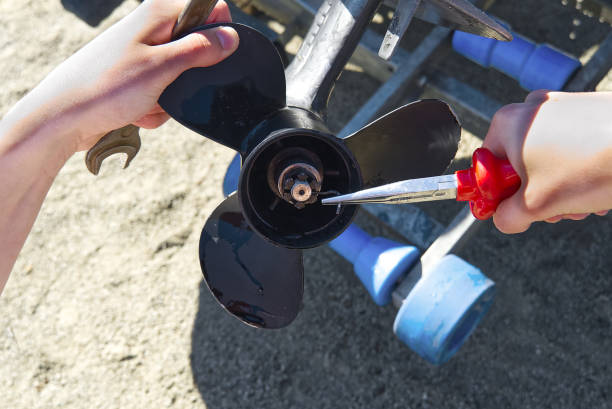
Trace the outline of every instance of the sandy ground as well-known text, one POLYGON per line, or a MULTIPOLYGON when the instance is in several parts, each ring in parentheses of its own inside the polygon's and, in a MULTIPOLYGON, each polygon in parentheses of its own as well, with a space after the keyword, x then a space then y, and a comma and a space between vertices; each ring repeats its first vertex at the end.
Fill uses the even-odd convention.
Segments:
MULTIPOLYGON (((0 300, 0 408, 140 408, 144 407, 211 408, 439 408, 443 407, 612 408, 612 287, 611 264, 612 218, 590 218, 583 222, 534 227, 519 238, 502 236, 489 223, 460 255, 498 282, 498 297, 492 311, 458 355, 442 368, 431 367, 405 347, 392 335, 393 307, 376 308, 351 272, 351 266, 326 247, 305 252, 305 308, 290 328, 269 332, 248 328, 222 312, 202 282, 196 250, 201 226, 222 198, 221 182, 232 152, 189 131, 172 121, 155 131, 143 131, 143 148, 128 171, 120 170, 120 159, 109 160, 98 178, 86 172, 82 154, 71 159, 56 180, 0 300)), ((0 0, 0 70, 4 90, 0 94, 0 116, 55 66, 89 40, 138 5, 136 0, 97 2, 104 12, 73 13, 81 2, 64 0, 20 1, 0 0)), ((550 0, 517 6, 517 2, 500 0, 493 11, 536 40, 550 42, 581 56, 610 29, 550 0)), ((376 81, 355 71, 344 74, 331 101, 330 123, 337 130, 376 88, 376 81)), ((481 70, 454 56, 439 67, 462 65, 466 78, 478 79, 480 87, 504 96, 506 102, 517 101, 524 93, 498 74, 481 70)), ((394 235, 362 215, 357 220, 374 234, 394 235)), ((450 206, 441 209, 448 215, 456 209, 450 206)), ((608 80, 599 88, 612 89, 608 80)))

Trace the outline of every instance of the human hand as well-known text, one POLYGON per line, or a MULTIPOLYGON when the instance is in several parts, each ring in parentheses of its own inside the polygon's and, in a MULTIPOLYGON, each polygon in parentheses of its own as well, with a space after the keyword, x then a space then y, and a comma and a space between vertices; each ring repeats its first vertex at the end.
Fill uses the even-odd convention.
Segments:
MULTIPOLYGON (((232 28, 222 27, 191 34, 181 39, 169 43, 174 25, 187 0, 146 0, 137 9, 96 38, 59 66, 13 109, 5 118, 14 124, 24 117, 38 117, 61 122, 59 126, 66 135, 64 142, 69 148, 69 153, 88 149, 96 143, 98 139, 108 132, 132 123, 143 128, 156 128, 170 118, 156 102, 165 88, 188 68, 214 65, 232 54, 238 46, 238 35, 232 28)), ((225 1, 219 1, 209 18, 208 23, 232 21, 229 10, 225 1)))
MULTIPOLYGON (((19 252, 31 228, 54 178, 71 155, 76 151, 90 149, 105 133, 132 123, 147 128, 157 127, 167 120, 168 116, 159 106, 157 102, 163 90, 188 68, 214 65, 230 55, 238 46, 239 39, 235 29, 221 27, 190 35, 169 43, 174 25, 187 0, 145 0, 136 10, 95 39, 59 66, 10 110, 0 121, 0 240, 0 293, 19 252)), ((220 0, 209 17, 209 22, 229 22, 231 18, 227 4, 220 0)))
POLYGON ((609 115, 612 104, 612 93, 607 92, 591 93, 569 93, 536 91, 529 94, 524 103, 508 105, 499 110, 495 115, 483 145, 499 157, 507 157, 523 181, 518 192, 501 203, 494 216, 494 223, 499 230, 505 233, 519 233, 528 229, 533 222, 540 221, 556 222, 562 219, 580 220, 592 213, 604 216, 612 206, 612 120, 609 115))

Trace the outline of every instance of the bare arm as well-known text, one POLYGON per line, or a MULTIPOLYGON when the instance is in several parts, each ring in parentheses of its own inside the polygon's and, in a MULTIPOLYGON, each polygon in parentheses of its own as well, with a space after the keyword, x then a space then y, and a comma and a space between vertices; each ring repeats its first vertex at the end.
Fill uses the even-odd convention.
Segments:
MULTIPOLYGON (((0 123, 0 293, 4 287, 17 256, 35 220, 44 199, 55 177, 66 161, 75 152, 90 149, 104 133, 131 123, 146 128, 156 128, 167 120, 168 116, 156 102, 166 87, 184 71, 192 67, 214 65, 230 55, 238 46, 237 32, 230 28, 219 28, 200 33, 195 33, 168 44, 174 23, 187 0, 147 0, 132 13, 106 31, 58 67, 4 116, 0 123)), ((232 21, 227 6, 223 1, 219 1, 208 22, 232 21)))

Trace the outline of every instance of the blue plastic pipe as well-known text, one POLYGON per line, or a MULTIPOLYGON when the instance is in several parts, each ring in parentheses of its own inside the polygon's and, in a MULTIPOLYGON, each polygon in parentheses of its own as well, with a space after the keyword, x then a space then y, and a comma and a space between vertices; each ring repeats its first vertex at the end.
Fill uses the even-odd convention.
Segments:
POLYGON ((452 40, 453 49, 462 55, 484 67, 493 67, 517 80, 523 88, 528 90, 543 89, 556 91, 561 90, 581 66, 580 61, 549 45, 543 44, 536 44, 514 32, 514 40, 510 42, 499 41, 455 30, 452 40))
POLYGON ((387 305, 391 300, 395 284, 406 275, 418 260, 420 255, 417 247, 405 245, 380 237, 373 238, 354 224, 352 224, 337 238, 329 243, 330 247, 343 257, 353 264, 355 273, 363 284, 376 304, 382 306, 387 305))
POLYGON ((240 172, 241 166, 241 158, 239 154, 236 154, 228 167, 224 178, 222 187, 225 198, 238 189, 240 172))
POLYGON ((496 285, 478 269, 456 256, 447 255, 421 277, 405 299, 397 314, 393 329, 398 338, 421 356, 436 365, 444 364, 456 353, 486 314, 494 299, 496 285))

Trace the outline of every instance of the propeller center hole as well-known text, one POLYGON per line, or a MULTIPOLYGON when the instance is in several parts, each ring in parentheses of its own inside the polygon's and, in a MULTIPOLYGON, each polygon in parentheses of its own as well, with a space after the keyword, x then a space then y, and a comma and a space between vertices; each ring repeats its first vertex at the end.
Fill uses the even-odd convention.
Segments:
POLYGON ((308 183, 300 181, 294 182, 291 192, 292 198, 299 202, 304 202, 308 201, 311 197, 313 192, 311 187, 308 183))
POLYGON ((291 204, 298 209, 303 209, 308 205, 317 202, 318 194, 320 193, 323 181, 323 167, 321 161, 317 155, 305 149, 292 147, 281 151, 272 160, 268 169, 268 184, 276 196, 291 204))

